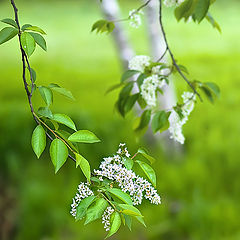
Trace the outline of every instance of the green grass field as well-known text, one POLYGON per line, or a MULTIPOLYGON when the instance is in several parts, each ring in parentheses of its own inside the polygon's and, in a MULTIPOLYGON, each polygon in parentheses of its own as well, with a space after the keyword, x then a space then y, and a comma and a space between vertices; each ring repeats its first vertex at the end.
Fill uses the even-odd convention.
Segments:
MULTIPOLYGON (((137 142, 132 128, 133 114, 122 120, 113 110, 117 92, 104 96, 106 89, 119 81, 121 73, 119 62, 110 35, 98 35, 90 32, 92 23, 102 17, 95 2, 83 1, 32 1, 17 1, 21 23, 29 23, 42 27, 47 33, 48 53, 43 52, 39 47, 31 58, 32 66, 37 72, 38 85, 45 85, 54 82, 71 90, 77 100, 73 103, 58 96, 55 99, 54 111, 71 115, 80 129, 88 129, 94 131, 102 140, 101 144, 83 145, 82 152, 96 168, 102 157, 112 155, 117 148, 119 142, 127 142, 130 152, 135 151, 140 144, 146 146, 158 160, 155 164, 158 180, 158 189, 162 197, 162 206, 150 206, 147 202, 141 210, 148 226, 147 230, 136 223, 132 233, 122 227, 116 239, 156 239, 171 240, 192 239, 235 240, 240 239, 239 221, 240 181, 239 173, 240 169, 239 149, 240 119, 239 105, 240 101, 240 49, 239 45, 240 33, 238 25, 240 4, 238 1, 219 1, 211 11, 222 27, 221 35, 205 21, 199 25, 192 23, 177 23, 169 9, 166 10, 164 20, 169 41, 179 62, 187 66, 193 79, 215 82, 221 87, 221 98, 213 105, 208 102, 198 103, 189 121, 184 128, 186 143, 181 153, 173 156, 165 156, 159 142, 149 143, 145 137, 137 142)), ((12 230, 11 239, 102 239, 105 235, 102 225, 98 222, 85 226, 79 222, 75 223, 69 213, 71 201, 78 184, 83 178, 82 174, 70 160, 62 170, 55 176, 47 151, 40 160, 36 159, 30 145, 31 132, 34 127, 21 79, 21 65, 17 39, 0 46, 0 147, 1 153, 0 186, 3 190, 0 200, 0 207, 7 217, 12 230)), ((137 30, 129 29, 126 23, 126 28, 130 31, 131 41, 135 48, 137 54, 147 54, 149 48, 144 26, 137 30)), ((5 19, 13 14, 9 2, 0 2, 0 16, 5 19)), ((187 85, 177 76, 174 80, 179 96, 187 85)), ((123 0, 122 5, 125 14, 135 6, 136 2, 127 3, 123 0)), ((34 99, 35 104, 43 104, 37 95, 34 99)))

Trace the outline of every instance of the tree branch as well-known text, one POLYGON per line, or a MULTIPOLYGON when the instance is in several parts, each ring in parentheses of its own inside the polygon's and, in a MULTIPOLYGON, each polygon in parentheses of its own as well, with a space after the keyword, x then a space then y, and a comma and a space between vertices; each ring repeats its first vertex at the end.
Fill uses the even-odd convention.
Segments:
MULTIPOLYGON (((22 77, 24 85, 25 90, 28 98, 28 102, 30 107, 31 112, 36 123, 39 125, 41 124, 37 117, 36 112, 35 114, 32 102, 32 96, 34 87, 34 83, 31 69, 29 60, 27 55, 22 47, 21 42, 21 30, 18 15, 18 10, 14 1, 15 0, 10 0, 12 6, 14 11, 15 19, 16 25, 17 23, 19 33, 18 34, 19 44, 21 53, 22 63, 22 68, 23 72, 22 73, 22 77), (29 90, 28 85, 26 78, 26 65, 28 69, 30 74, 31 87, 31 91, 29 90)), ((46 136, 51 140, 49 141, 53 141, 53 139, 50 134, 46 131, 45 130, 46 136)), ((69 154, 68 157, 74 161, 76 162, 76 159, 74 158, 69 154)), ((66 142, 64 141, 63 141, 64 143, 66 142)))
MULTIPOLYGON (((187 83, 190 86, 194 93, 195 94, 198 96, 201 101, 202 101, 202 99, 200 95, 192 84, 184 74, 181 70, 177 63, 175 58, 169 46, 165 31, 164 26, 163 28, 162 17, 162 0, 159 0, 159 21, 160 25, 163 35, 164 40, 166 45, 166 51, 170 52, 169 53, 173 64, 180 75, 187 83)), ((165 51, 164 55, 166 53, 165 51)))

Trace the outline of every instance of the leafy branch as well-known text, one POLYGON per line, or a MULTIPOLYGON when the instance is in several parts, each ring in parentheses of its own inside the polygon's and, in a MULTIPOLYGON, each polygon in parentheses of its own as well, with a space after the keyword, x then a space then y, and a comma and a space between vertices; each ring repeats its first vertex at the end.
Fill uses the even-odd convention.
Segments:
POLYGON ((46 146, 46 136, 50 139, 51 143, 50 148, 50 155, 55 169, 55 173, 61 168, 68 158, 76 162, 76 167, 80 166, 83 173, 90 182, 91 173, 90 166, 87 160, 79 154, 77 143, 94 143, 100 141, 95 134, 87 130, 77 130, 74 123, 71 118, 64 114, 53 114, 49 108, 49 107, 53 102, 53 91, 57 92, 70 99, 74 99, 70 91, 55 84, 51 84, 47 87, 43 86, 38 86, 35 84, 36 78, 36 72, 31 67, 29 57, 33 54, 37 43, 43 50, 47 51, 46 41, 42 35, 46 34, 41 28, 27 24, 20 26, 18 14, 18 10, 14 1, 15 0, 10 0, 12 6, 14 11, 15 20, 8 18, 1 21, 13 27, 6 27, 0 31, 0 44, 8 41, 17 35, 18 35, 19 46, 21 54, 22 68, 22 78, 28 99, 28 103, 33 117, 37 125, 32 135, 32 146, 34 151, 38 158, 40 157, 46 146), (38 90, 47 106, 38 108, 38 115, 35 111, 33 106, 32 97, 35 90, 38 90), (59 123, 62 124, 75 131, 74 133, 61 130, 59 130, 59 123), (53 129, 46 123, 47 121, 51 122, 55 129, 53 129), (29 84, 28 82, 26 68, 29 72, 30 77, 29 84), (69 154, 68 150, 72 153, 75 157, 69 154))

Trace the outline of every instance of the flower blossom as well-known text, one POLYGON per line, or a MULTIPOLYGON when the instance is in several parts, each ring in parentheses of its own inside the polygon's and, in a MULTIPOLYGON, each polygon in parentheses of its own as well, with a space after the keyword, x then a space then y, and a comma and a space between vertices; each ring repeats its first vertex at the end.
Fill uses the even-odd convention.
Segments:
POLYGON ((169 122, 170 124, 169 131, 171 135, 170 137, 182 144, 184 143, 185 139, 185 138, 182 132, 182 126, 187 122, 188 118, 194 107, 196 96, 191 92, 185 92, 182 94, 183 102, 182 113, 183 117, 181 118, 175 110, 172 110, 172 111, 169 117, 169 122))
POLYGON ((141 24, 142 23, 141 16, 142 14, 143 16, 143 11, 139 10, 139 11, 134 9, 130 11, 129 14, 130 21, 129 25, 134 28, 138 28, 141 24))
POLYGON ((171 7, 176 5, 179 6, 182 2, 183 4, 184 0, 164 0, 164 2, 163 2, 166 7, 171 7))

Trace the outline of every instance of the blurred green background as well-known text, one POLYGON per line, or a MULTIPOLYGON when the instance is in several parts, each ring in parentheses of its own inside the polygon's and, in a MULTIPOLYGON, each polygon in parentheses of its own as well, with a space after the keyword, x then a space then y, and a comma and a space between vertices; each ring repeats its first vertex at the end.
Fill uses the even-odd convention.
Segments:
MULTIPOLYGON (((240 44, 239 17, 240 2, 218 0, 211 12, 221 25, 221 35, 204 20, 200 25, 192 23, 177 23, 170 9, 165 10, 164 20, 169 41, 178 60, 188 68, 194 78, 199 80, 216 82, 221 88, 221 98, 213 105, 205 101, 197 105, 184 129, 186 143, 181 151, 174 154, 165 154, 159 142, 143 138, 137 143, 132 127, 133 115, 123 119, 113 111, 117 92, 104 96, 106 89, 111 85, 119 81, 121 69, 111 37, 107 35, 98 35, 90 33, 91 24, 101 17, 101 11, 94 0, 78 1, 30 1, 16 0, 22 25, 28 23, 42 27, 47 33, 48 53, 43 52, 39 47, 31 58, 32 67, 37 71, 37 83, 44 85, 54 82, 71 90, 77 99, 74 103, 56 95, 53 112, 68 113, 77 124, 78 129, 88 129, 93 131, 103 140, 100 144, 82 145, 82 153, 91 163, 92 167, 97 167, 104 156, 110 156, 116 151, 119 142, 126 142, 132 154, 140 146, 146 146, 158 160, 154 166, 157 173, 158 189, 162 198, 162 206, 152 206, 146 202, 141 208, 147 224, 147 229, 135 223, 132 233, 123 227, 113 239, 215 239, 240 239, 240 160, 239 156, 240 146, 240 114, 239 110, 240 96, 240 44)), ((84 179, 80 170, 69 160, 56 176, 47 151, 38 161, 35 157, 30 144, 31 134, 35 125, 31 117, 21 78, 21 63, 17 40, 14 39, 0 47, 0 149, 1 153, 0 168, 0 239, 82 239, 103 239, 106 234, 100 221, 84 227, 80 221, 76 223, 69 213, 71 202, 79 182, 84 179)), ((137 54, 148 54, 149 48, 144 25, 138 30, 129 29, 126 23, 126 28, 130 31, 131 41, 135 48, 137 54)), ((9 1, 0 1, 0 17, 5 18, 14 16, 9 1)), ((136 6, 140 1, 120 1, 124 14, 136 6)), ((177 95, 187 88, 184 82, 176 77, 177 95)), ((33 99, 36 105, 43 104, 38 95, 33 99)))

